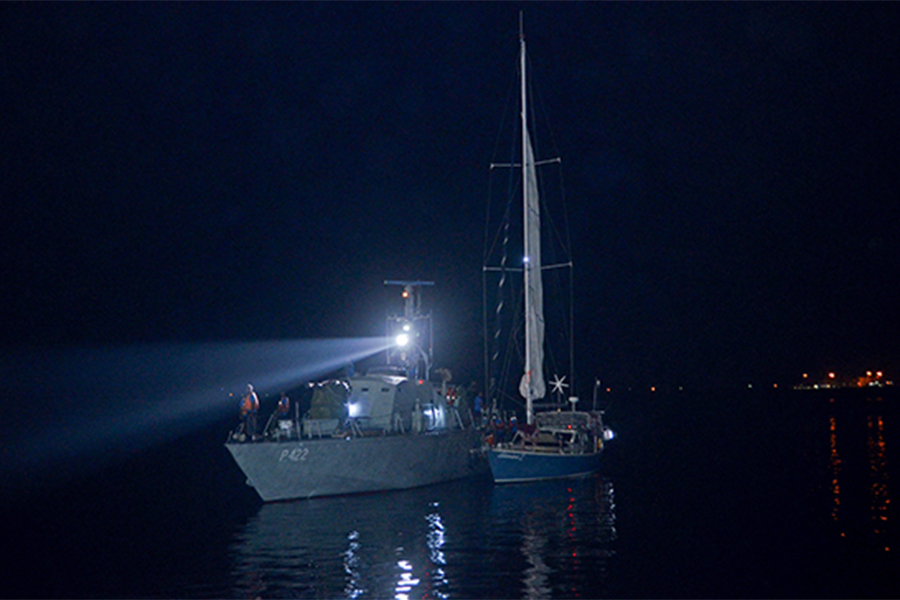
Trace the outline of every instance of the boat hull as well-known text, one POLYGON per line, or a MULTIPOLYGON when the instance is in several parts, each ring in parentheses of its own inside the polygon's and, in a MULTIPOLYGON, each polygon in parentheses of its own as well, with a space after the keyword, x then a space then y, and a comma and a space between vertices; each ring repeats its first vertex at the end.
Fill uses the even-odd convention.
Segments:
POLYGON ((495 483, 508 483, 579 477, 586 476, 599 471, 601 464, 601 452, 574 454, 550 453, 515 449, 493 448, 488 451, 488 463, 495 483))
POLYGON ((247 483, 255 489, 264 502, 411 488, 487 473, 487 466, 479 450, 480 434, 472 429, 449 429, 443 431, 415 434, 363 437, 310 439, 286 441, 244 442, 229 442, 224 444, 247 478, 247 483))

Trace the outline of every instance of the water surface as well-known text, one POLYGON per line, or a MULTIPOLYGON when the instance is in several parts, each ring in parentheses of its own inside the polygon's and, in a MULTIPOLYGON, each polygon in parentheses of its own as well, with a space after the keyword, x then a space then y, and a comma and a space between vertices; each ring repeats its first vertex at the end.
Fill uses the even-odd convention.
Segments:
POLYGON ((494 486, 490 481, 473 479, 405 491, 269 504, 261 504, 221 445, 229 423, 219 424, 60 486, 4 487, 6 561, 0 591, 3 597, 317 598, 882 597, 899 597, 895 488, 900 426, 897 393, 879 390, 833 393, 744 391, 728 393, 630 394, 615 398, 606 417, 618 433, 599 476, 577 480, 494 486))

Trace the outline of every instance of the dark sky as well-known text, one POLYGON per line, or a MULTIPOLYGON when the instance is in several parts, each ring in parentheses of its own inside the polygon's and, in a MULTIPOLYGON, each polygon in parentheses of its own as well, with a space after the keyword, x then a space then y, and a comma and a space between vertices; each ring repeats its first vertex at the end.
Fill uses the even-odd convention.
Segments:
POLYGON ((366 3, 1 3, 0 16, 2 255, 3 271, 1 340, 10 345, 115 344, 377 335, 391 306, 383 279, 430 279, 439 361, 476 374, 481 370, 481 271, 489 168, 516 67, 518 12, 523 7, 534 85, 542 96, 563 161, 579 298, 576 305, 582 377, 623 383, 694 384, 705 381, 793 381, 804 371, 867 365, 882 369, 898 361, 898 178, 900 150, 900 3, 366 3))

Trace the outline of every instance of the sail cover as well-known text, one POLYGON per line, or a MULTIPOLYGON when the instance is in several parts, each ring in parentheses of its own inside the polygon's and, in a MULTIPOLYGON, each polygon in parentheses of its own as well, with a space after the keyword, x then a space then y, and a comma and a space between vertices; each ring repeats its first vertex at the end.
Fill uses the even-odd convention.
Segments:
POLYGON ((546 392, 543 370, 544 322, 541 265, 540 211, 535 162, 526 121, 523 117, 523 165, 525 252, 524 275, 525 289, 526 349, 525 366, 519 389, 521 395, 528 400, 542 399, 546 392))

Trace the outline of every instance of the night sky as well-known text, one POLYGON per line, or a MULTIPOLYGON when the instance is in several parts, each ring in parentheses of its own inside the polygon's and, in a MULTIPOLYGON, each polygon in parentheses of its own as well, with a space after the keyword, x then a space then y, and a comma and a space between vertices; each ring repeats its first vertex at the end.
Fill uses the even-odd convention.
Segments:
POLYGON ((400 309, 384 279, 434 280, 426 298, 435 313, 436 360, 475 378, 482 372, 481 275, 490 164, 517 67, 518 10, 523 9, 534 85, 542 97, 565 168, 567 207, 574 249, 580 377, 624 385, 698 385, 711 382, 796 382, 802 373, 829 369, 888 368, 898 364, 898 198, 900 143, 900 3, 322 3, 1 3, 0 8, 0 82, 4 107, 0 138, 0 180, 3 281, 0 339, 7 346, 113 345, 363 336, 383 333, 385 314, 400 309))

